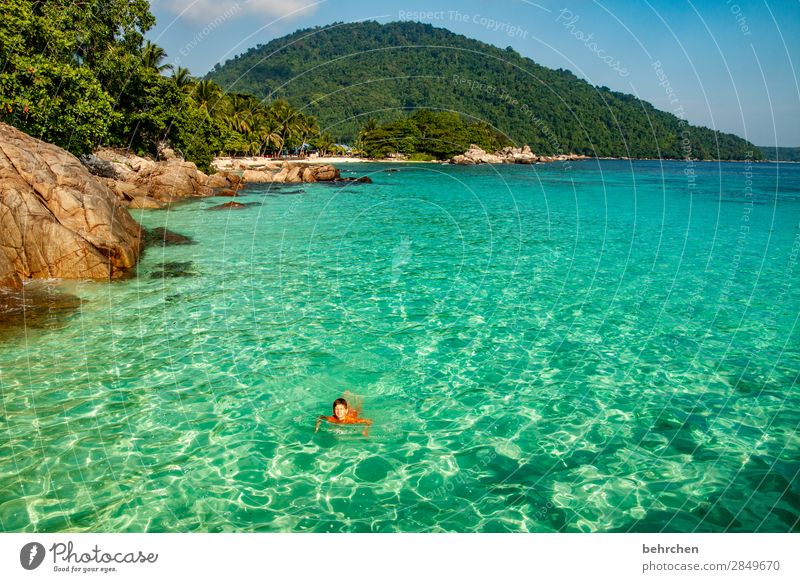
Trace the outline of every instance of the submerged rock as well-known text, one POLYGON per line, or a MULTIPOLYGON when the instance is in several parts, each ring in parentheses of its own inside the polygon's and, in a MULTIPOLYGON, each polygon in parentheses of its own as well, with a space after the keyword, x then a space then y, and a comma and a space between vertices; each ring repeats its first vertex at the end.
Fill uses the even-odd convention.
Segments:
POLYGON ((189 245, 196 244, 193 238, 175 232, 162 227, 158 227, 151 229, 142 229, 143 233, 143 242, 145 246, 160 246, 183 245, 189 245))
POLYGON ((7 334, 11 336, 18 336, 20 330, 37 328, 46 329, 60 327, 70 315, 75 314, 80 308, 83 302, 78 297, 53 288, 52 284, 42 281, 31 281, 25 285, 25 289, 0 289, 0 340, 7 334))
POLYGON ((195 272, 191 271, 193 264, 190 260, 186 262, 166 262, 161 265, 161 269, 154 271, 149 275, 151 279, 184 277, 189 276, 196 276, 195 272))
POLYGON ((338 178, 330 182, 331 184, 336 185, 356 184, 363 183, 373 183, 372 179, 366 176, 358 178, 346 177, 342 178, 338 178))
POLYGON ((244 208, 256 204, 255 202, 246 203, 242 203, 234 201, 226 203, 208 208, 208 210, 219 211, 217 210, 233 209, 244 208))

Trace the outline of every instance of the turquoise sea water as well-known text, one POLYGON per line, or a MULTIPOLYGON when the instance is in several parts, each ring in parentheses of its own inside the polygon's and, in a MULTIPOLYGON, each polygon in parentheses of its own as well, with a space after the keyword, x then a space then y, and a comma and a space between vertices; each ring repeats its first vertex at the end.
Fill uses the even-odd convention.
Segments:
POLYGON ((800 512, 800 331, 800 167, 774 164, 587 161, 534 166, 352 165, 346 175, 371 175, 374 185, 251 187, 239 201, 255 203, 241 210, 208 211, 228 199, 191 200, 168 211, 134 211, 145 227, 163 226, 196 239, 196 245, 150 248, 130 281, 50 283, 81 298, 81 309, 57 321, 2 336, 0 359, 0 531, 186 532, 201 531, 797 531, 800 512), (354 429, 325 426, 314 435, 314 422, 345 389, 363 398, 363 414, 376 422, 368 439, 354 429))

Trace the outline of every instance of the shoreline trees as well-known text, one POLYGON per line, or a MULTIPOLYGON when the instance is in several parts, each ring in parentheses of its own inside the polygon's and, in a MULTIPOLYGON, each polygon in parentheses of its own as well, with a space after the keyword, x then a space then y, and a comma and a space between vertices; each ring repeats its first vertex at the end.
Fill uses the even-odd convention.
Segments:
POLYGON ((147 0, 92 0, 80 3, 63 0, 7 0, 0 29, 0 120, 78 155, 88 153, 101 146, 123 147, 141 154, 157 155, 159 143, 166 142, 204 170, 216 154, 268 154, 296 147, 319 134, 316 118, 303 114, 283 100, 267 104, 250 95, 229 93, 212 81, 194 80, 186 68, 173 69, 163 48, 144 39, 144 34, 156 23, 147 0))

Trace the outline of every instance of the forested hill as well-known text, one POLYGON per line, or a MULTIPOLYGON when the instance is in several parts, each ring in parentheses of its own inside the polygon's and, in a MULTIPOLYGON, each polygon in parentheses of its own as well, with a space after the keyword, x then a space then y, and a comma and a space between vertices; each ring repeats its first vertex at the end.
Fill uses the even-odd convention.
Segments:
POLYGON ((736 159, 761 159, 761 150, 737 136, 690 125, 631 95, 592 86, 564 69, 553 70, 539 65, 510 48, 502 49, 426 24, 411 22, 378 23, 372 21, 356 23, 341 23, 299 31, 257 47, 216 67, 206 76, 228 91, 248 93, 266 99, 285 98, 290 104, 319 119, 321 131, 329 131, 335 138, 352 143, 369 117, 381 123, 399 118, 419 108, 458 111, 469 120, 485 120, 519 144, 528 143, 536 153, 575 153, 600 156, 663 158, 736 159))
POLYGON ((800 147, 787 147, 765 146, 760 146, 760 147, 765 159, 772 161, 779 161, 800 162, 800 147))

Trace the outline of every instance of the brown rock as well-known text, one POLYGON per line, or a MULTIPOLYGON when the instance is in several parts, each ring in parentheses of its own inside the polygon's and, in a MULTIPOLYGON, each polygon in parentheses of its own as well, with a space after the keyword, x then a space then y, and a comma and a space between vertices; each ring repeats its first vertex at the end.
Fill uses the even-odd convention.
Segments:
POLYGON ((160 202, 157 200, 148 196, 134 196, 127 204, 129 208, 138 209, 156 209, 163 208, 167 202, 160 202))
POLYGON ((102 148, 94 153, 95 157, 108 162, 112 165, 120 180, 127 181, 140 171, 149 169, 155 167, 156 162, 135 155, 125 150, 106 148, 102 148))
POLYGON ((140 173, 135 182, 148 189, 151 197, 158 199, 168 196, 186 197, 195 196, 213 196, 213 190, 205 185, 208 179, 203 173, 198 171, 195 165, 190 162, 175 161, 159 163, 155 167, 140 173))
POLYGON ((248 204, 232 201, 220 205, 209 208, 209 210, 220 210, 238 208, 245 208, 248 204))
POLYGON ((373 183, 372 179, 366 176, 357 178, 353 177, 336 178, 333 182, 338 183, 373 183))
POLYGON ((276 173, 272 177, 272 181, 277 183, 281 183, 285 182, 287 176, 288 176, 290 169, 289 163, 284 163, 283 167, 276 173))
POLYGON ((142 239, 145 246, 161 246, 184 245, 191 245, 196 243, 192 238, 162 227, 157 227, 152 229, 146 229, 142 228, 142 239))
MULTIPOLYGON (((146 196, 161 201, 167 201, 175 197, 211 196, 215 190, 207 185, 211 178, 198 170, 194 163, 184 161, 179 158, 170 156, 166 161, 155 162, 123 151, 105 148, 95 152, 93 159, 102 160, 111 165, 120 184, 112 185, 106 181, 123 200, 130 200, 134 197, 146 196)), ((229 187, 231 182, 227 181, 220 187, 229 187)), ((94 160, 93 165, 98 165, 94 160)))
POLYGON ((264 171, 258 170, 244 170, 242 177, 244 182, 251 183, 270 183, 274 181, 272 173, 264 171))
MULTIPOLYGON (((236 191, 240 190, 244 185, 244 180, 242 176, 227 172, 218 172, 209 176, 205 185, 216 191, 222 189, 236 191)), ((220 195, 218 192, 214 195, 220 195)))
POLYGON ((179 158, 173 149, 169 147, 167 143, 161 142, 157 145, 158 159, 163 160, 170 161, 179 159, 179 158))
POLYGON ((230 183, 232 187, 238 186, 239 187, 245 183, 243 177, 237 174, 226 172, 221 173, 230 183))
POLYGON ((81 306, 81 300, 76 296, 64 293, 50 282, 46 281, 31 281, 22 289, 6 289, 0 288, 0 341, 10 338, 18 338, 20 334, 33 328, 46 329, 53 329, 63 325, 67 317, 76 312, 81 306))
POLYGON ((220 173, 209 175, 205 185, 211 188, 229 188, 233 185, 229 178, 225 175, 220 173))
POLYGON ((10 126, 0 123, 0 252, 6 256, 0 263, 1 278, 14 284, 15 280, 8 267, 9 262, 20 279, 60 277, 67 278, 101 278, 116 277, 135 265, 139 257, 141 244, 139 226, 113 192, 92 176, 77 158, 59 147, 39 141, 10 126))
POLYGON ((6 288, 18 290, 22 288, 22 282, 13 263, 9 259, 4 252, 0 252, 0 288, 6 288))
POLYGON ((316 181, 327 181, 334 180, 340 177, 340 173, 338 169, 331 165, 328 164, 324 165, 316 166, 313 168, 316 181))
POLYGON ((220 172, 208 178, 207 186, 216 186, 219 182, 215 176, 223 176, 230 181, 231 188, 235 190, 241 188, 243 183, 307 183, 319 181, 331 181, 340 177, 339 170, 329 164, 321 165, 298 161, 266 162, 253 159, 235 160, 230 161, 227 158, 223 160, 216 160, 213 164, 220 172), (240 176, 228 170, 232 168, 242 170, 240 176))
POLYGON ((291 166, 284 180, 285 183, 298 183, 302 182, 302 173, 304 168, 297 166, 291 166))
POLYGON ((302 181, 306 183, 312 183, 317 181, 315 177, 313 169, 309 167, 303 169, 302 177, 302 181))

